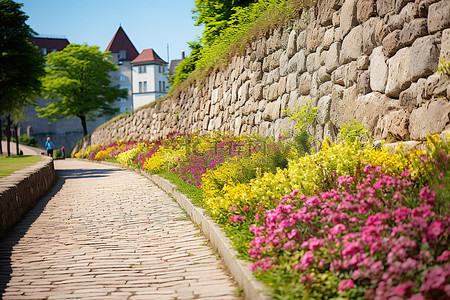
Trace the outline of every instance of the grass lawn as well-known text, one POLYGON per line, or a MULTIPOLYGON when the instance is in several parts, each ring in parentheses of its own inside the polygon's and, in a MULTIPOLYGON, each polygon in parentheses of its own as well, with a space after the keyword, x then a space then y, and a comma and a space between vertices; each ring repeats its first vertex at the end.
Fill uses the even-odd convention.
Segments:
POLYGON ((40 161, 42 161, 42 157, 40 156, 36 156, 27 155, 23 156, 0 157, 0 178, 5 177, 16 171, 26 167, 34 164, 40 161))

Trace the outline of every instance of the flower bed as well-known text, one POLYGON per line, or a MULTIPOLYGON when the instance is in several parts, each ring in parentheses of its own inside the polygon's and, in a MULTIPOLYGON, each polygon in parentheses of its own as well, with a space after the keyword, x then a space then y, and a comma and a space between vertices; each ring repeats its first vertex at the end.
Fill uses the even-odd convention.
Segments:
POLYGON ((179 135, 158 141, 145 143, 117 143, 106 147, 94 146, 77 156, 99 160, 115 160, 124 165, 138 167, 157 174, 169 172, 202 191, 203 197, 200 203, 229 236, 242 257, 250 261, 255 275, 273 289, 273 296, 278 299, 344 299, 348 298, 375 299, 445 299, 450 297, 449 205, 450 201, 450 145, 430 136, 427 150, 417 150, 407 153, 399 151, 392 155, 385 149, 375 149, 368 143, 364 145, 357 141, 348 141, 337 144, 326 141, 319 152, 300 156, 292 142, 280 140, 266 140, 256 136, 231 136, 216 134, 211 136, 179 135))

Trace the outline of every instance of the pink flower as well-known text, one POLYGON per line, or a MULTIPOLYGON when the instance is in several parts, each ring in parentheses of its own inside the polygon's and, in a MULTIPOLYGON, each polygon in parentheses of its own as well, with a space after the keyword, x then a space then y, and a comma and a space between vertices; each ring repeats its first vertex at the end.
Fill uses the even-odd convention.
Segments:
POLYGON ((427 237, 430 238, 432 239, 430 240, 435 240, 444 230, 444 225, 439 221, 433 221, 435 222, 431 223, 428 229, 427 233, 427 237))
POLYGON ((403 177, 409 177, 411 173, 409 170, 406 170, 402 172, 400 176, 403 177))
POLYGON ((301 259, 301 264, 302 270, 306 270, 314 261, 314 255, 311 251, 307 251, 303 256, 301 259))
POLYGON ((446 250, 439 256, 438 256, 436 260, 438 261, 436 262, 447 261, 448 261, 450 256, 450 251, 446 250))
POLYGON ((400 296, 404 295, 412 288, 416 286, 417 285, 413 282, 410 281, 403 283, 396 286, 395 289, 395 294, 400 295, 400 296))
POLYGON ((346 230, 346 226, 342 224, 337 224, 337 225, 330 229, 329 232, 334 235, 335 235, 341 232, 345 232, 346 230))
POLYGON ((248 207, 244 206, 243 209, 244 212, 248 212, 248 207))
POLYGON ((343 279, 339 284, 338 290, 339 292, 348 290, 354 287, 355 286, 353 280, 351 279, 343 279))
POLYGON ((259 220, 261 217, 262 216, 258 214, 255 216, 255 220, 259 220))

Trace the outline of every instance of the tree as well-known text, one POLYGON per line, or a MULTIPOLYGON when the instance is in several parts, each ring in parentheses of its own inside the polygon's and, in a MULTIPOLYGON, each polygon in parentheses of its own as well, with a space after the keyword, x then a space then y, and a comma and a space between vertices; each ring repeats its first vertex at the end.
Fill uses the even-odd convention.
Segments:
POLYGON ((32 97, 40 92, 41 86, 40 78, 44 73, 44 60, 42 55, 28 40, 35 32, 25 23, 28 18, 20 9, 22 5, 10 0, 0 0, 0 115, 4 115, 7 121, 7 147, 8 155, 10 155, 10 126, 12 125, 13 115, 16 111, 33 102, 32 97))
POLYGON ((46 74, 43 79, 44 92, 46 99, 61 99, 53 101, 46 107, 36 109, 40 117, 47 117, 52 121, 62 118, 80 118, 82 124, 84 135, 88 135, 86 121, 98 117, 106 115, 114 115, 118 110, 111 105, 119 99, 127 96, 127 90, 120 89, 119 86, 110 86, 111 82, 108 73, 118 68, 115 64, 108 60, 111 56, 107 53, 100 52, 97 46, 91 46, 74 44, 70 44, 64 50, 48 54, 47 61, 46 74))
POLYGON ((221 32, 230 25, 228 21, 235 11, 235 7, 246 7, 253 3, 258 1, 256 0, 196 0, 195 3, 196 8, 191 11, 198 16, 193 16, 196 21, 195 25, 199 26, 203 24, 205 28, 203 32, 203 37, 202 42, 208 46, 212 44, 216 38, 220 36, 221 32))

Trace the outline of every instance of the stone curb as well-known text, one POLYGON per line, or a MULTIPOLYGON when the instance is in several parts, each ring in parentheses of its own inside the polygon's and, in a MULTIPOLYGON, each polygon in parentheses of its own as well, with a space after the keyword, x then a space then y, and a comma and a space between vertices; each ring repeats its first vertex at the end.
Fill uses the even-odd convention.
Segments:
POLYGON ((192 200, 178 190, 177 186, 173 184, 168 180, 155 175, 151 174, 139 169, 129 168, 124 167, 119 164, 115 163, 86 160, 95 163, 99 163, 117 166, 139 173, 149 179, 161 189, 173 197, 178 204, 185 210, 193 221, 201 227, 203 233, 210 241, 213 248, 217 250, 227 266, 236 281, 243 290, 246 299, 253 300, 268 300, 273 299, 267 295, 268 290, 261 282, 257 281, 250 270, 250 263, 237 258, 238 253, 232 245, 230 240, 221 229, 219 225, 214 222, 206 213, 204 209, 197 207, 192 204, 192 200))
POLYGON ((0 179, 0 225, 6 228, 10 228, 19 221, 48 190, 53 183, 56 177, 56 173, 54 169, 53 159, 43 155, 43 160, 32 165, 14 172, 10 175, 0 179))

